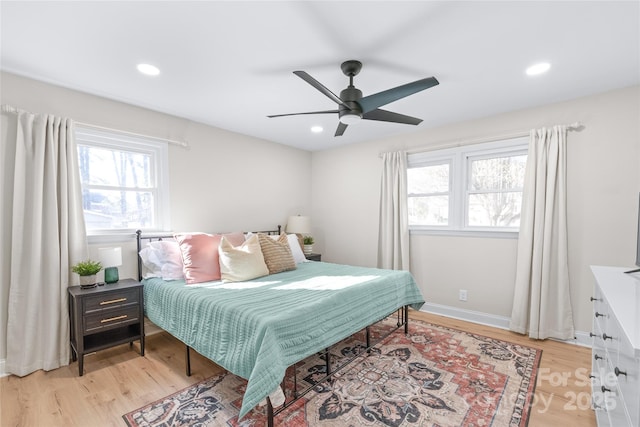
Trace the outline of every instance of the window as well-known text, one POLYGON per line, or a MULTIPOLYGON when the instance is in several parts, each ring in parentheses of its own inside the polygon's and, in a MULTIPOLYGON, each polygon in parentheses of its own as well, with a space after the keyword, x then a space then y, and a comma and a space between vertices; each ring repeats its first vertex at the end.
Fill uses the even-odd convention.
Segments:
POLYGON ((412 154, 408 155, 408 198, 409 226, 412 231, 425 230, 431 232, 476 232, 480 231, 499 232, 518 232, 527 153, 528 138, 524 137, 501 141, 412 154))
POLYGON ((76 131, 80 175, 82 186, 84 215, 88 234, 107 234, 120 231, 142 230, 160 230, 168 228, 168 178, 167 143, 153 138, 140 137, 114 131, 99 130, 77 126, 76 131))

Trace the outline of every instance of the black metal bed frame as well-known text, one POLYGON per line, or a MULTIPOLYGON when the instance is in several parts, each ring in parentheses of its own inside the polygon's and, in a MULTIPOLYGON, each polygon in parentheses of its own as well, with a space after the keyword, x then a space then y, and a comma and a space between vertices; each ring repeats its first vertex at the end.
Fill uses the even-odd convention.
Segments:
MULTIPOLYGON (((315 388, 316 385, 325 381, 331 381, 334 375, 349 365, 364 352, 369 353, 376 344, 382 341, 404 325, 404 333, 408 335, 408 306, 406 305, 397 309, 375 322, 365 328, 365 347, 363 351, 349 358, 335 369, 331 370, 330 346, 318 353, 324 354, 326 375, 318 380, 315 384, 309 386, 301 391, 297 391, 297 371, 296 366, 298 362, 294 363, 293 368, 293 399, 287 402, 284 381, 281 384, 285 398, 285 403, 274 410, 270 397, 266 397, 267 421, 268 427, 274 427, 274 418, 289 407, 299 399, 315 388), (395 312, 397 317, 396 327, 381 336, 375 343, 371 343, 370 328, 373 325, 393 315, 395 312)), ((138 280, 142 281, 142 261, 139 254, 142 248, 142 240, 152 241, 173 238, 175 237, 171 234, 143 236, 141 229, 136 231, 138 271, 138 280)), ((185 344, 185 370, 186 376, 191 376, 191 363, 190 352, 191 348, 185 344)), ((252 233, 261 233, 273 235, 281 233, 281 227, 279 224, 276 230, 257 231, 252 233)), ((354 333, 354 335, 362 331, 361 330, 354 333)))
MULTIPOLYGON (((142 248, 142 240, 153 241, 159 241, 165 239, 174 239, 174 234, 167 234, 163 233, 144 236, 142 235, 143 231, 138 229, 135 233, 136 234, 137 250, 137 258, 138 276, 138 280, 141 281, 142 279, 142 260, 139 254, 142 248)), ((270 235, 280 235, 282 227, 281 225, 277 225, 277 229, 272 230, 258 231, 254 231, 251 233, 262 233, 270 235)), ((214 233, 217 234, 222 234, 220 233, 214 233)))

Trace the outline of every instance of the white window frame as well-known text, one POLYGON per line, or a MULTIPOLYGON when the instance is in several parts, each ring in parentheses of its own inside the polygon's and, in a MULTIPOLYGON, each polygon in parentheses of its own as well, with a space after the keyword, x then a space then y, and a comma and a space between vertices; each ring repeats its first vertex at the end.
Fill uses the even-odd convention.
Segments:
POLYGON ((447 226, 429 225, 409 225, 410 234, 452 235, 459 236, 518 238, 518 230, 511 227, 503 227, 471 226, 467 225, 468 196, 471 192, 469 186, 469 181, 471 161, 476 160, 506 156, 526 155, 528 151, 528 137, 525 136, 503 140, 445 148, 436 150, 409 154, 407 158, 408 168, 429 166, 450 162, 449 179, 450 184, 449 193, 449 222, 447 226))
MULTIPOLYGON (((81 145, 141 153, 151 156, 152 162, 152 180, 154 184, 150 190, 154 196, 154 210, 155 226, 151 228, 144 228, 146 232, 165 231, 170 229, 169 179, 168 152, 168 141, 162 139, 104 129, 96 129, 76 124, 75 134, 78 150, 81 145)), ((135 229, 98 229, 96 230, 87 230, 87 236, 90 243, 125 241, 130 238, 135 229)))

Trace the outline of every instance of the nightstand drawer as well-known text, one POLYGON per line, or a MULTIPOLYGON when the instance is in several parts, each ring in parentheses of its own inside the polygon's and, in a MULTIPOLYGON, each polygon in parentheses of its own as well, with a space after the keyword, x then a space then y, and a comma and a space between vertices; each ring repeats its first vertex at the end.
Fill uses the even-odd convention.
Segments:
POLYGON ((88 296, 84 298, 84 314, 89 314, 93 312, 98 311, 132 305, 138 305, 140 300, 139 298, 140 292, 136 289, 125 289, 113 292, 103 293, 93 296, 88 296))
POLYGON ((119 309, 101 311, 97 313, 84 316, 84 333, 89 334, 113 328, 125 326, 128 324, 140 322, 140 308, 137 304, 135 305, 119 309))

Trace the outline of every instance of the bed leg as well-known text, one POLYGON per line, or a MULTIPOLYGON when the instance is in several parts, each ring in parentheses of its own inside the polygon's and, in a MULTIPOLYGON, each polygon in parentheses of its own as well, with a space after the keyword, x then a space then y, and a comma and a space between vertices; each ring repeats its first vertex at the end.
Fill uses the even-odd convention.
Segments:
POLYGON ((190 356, 190 348, 187 344, 186 346, 185 360, 186 370, 186 376, 191 376, 190 356))
POLYGON ((326 372, 327 377, 328 376, 331 375, 330 362, 330 349, 328 346, 325 351, 326 372))
POLYGON ((293 367, 294 372, 293 373, 294 384, 293 395, 294 399, 297 399, 298 397, 297 382, 297 364, 294 364, 293 367))
POLYGON ((403 310, 404 318, 404 332, 407 336, 408 334, 408 320, 409 322, 408 315, 408 306, 404 306, 403 310))
POLYGON ((267 423, 268 427, 273 427, 274 425, 274 420, 273 407, 270 399, 267 395, 266 401, 267 399, 267 423))
POLYGON ((369 353, 371 352, 370 343, 370 328, 368 325, 365 329, 366 341, 366 349, 367 353, 369 353))

